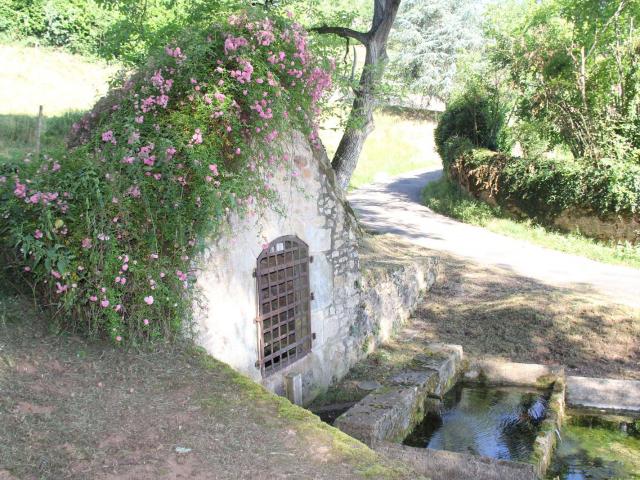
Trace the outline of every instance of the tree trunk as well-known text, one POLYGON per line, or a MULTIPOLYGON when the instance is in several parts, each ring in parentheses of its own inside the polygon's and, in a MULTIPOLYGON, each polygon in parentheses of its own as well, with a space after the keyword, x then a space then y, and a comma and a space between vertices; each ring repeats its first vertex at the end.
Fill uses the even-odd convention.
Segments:
POLYGON ((336 174, 337 180, 343 190, 347 187, 358 162, 365 140, 374 128, 373 117, 373 112, 375 105, 375 90, 383 75, 387 57, 386 46, 389 34, 397 13, 401 0, 375 0, 374 11, 371 29, 367 33, 357 32, 349 29, 337 27, 319 27, 314 30, 320 33, 330 33, 338 35, 344 38, 354 38, 364 44, 366 48, 366 57, 358 86, 354 91, 355 96, 346 127, 332 162, 332 166, 336 174))

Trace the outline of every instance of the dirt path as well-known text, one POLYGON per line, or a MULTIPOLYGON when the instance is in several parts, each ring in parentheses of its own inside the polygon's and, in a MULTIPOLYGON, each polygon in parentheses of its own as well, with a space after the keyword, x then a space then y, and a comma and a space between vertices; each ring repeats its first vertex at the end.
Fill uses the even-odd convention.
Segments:
POLYGON ((30 305, 18 298, 0 296, 0 479, 98 479, 121 480, 192 479, 196 480, 285 479, 354 479, 358 478, 415 479, 415 475, 406 468, 381 457, 362 444, 321 422, 307 411, 294 406, 206 355, 186 346, 131 352, 66 335, 52 336, 33 315, 30 305))
POLYGON ((570 374, 631 378, 640 377, 640 270, 602 264, 583 258, 549 250, 521 241, 501 236, 477 227, 463 224, 435 213, 419 203, 420 191, 426 183, 439 178, 439 170, 411 174, 360 189, 349 195, 352 205, 365 226, 374 231, 395 233, 441 257, 446 277, 435 287, 404 329, 381 353, 387 364, 406 363, 409 353, 419 351, 422 344, 436 341, 463 345, 466 353, 474 357, 496 356, 516 361, 566 365, 570 374))
POLYGON ((437 180, 441 175, 441 170, 423 170, 364 187, 350 194, 349 201, 364 225, 373 230, 401 235, 418 245, 464 258, 481 265, 500 267, 516 275, 528 278, 545 285, 566 288, 585 293, 597 292, 607 297, 611 302, 640 307, 640 270, 596 262, 585 258, 551 250, 523 241, 493 233, 480 227, 464 224, 436 213, 421 204, 420 197, 421 191, 428 182, 437 180))

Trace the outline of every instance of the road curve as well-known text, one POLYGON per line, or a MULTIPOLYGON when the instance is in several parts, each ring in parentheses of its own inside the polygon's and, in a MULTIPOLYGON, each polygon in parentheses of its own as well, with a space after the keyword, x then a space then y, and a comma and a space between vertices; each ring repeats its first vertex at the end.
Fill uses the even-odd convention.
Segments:
POLYGON ((640 308, 640 270, 621 266, 605 264, 582 257, 547 249, 522 240, 515 239, 491 232, 483 228, 462 223, 434 212, 421 204, 421 191, 428 182, 438 180, 442 174, 441 168, 413 172, 365 186, 350 193, 348 199, 361 222, 369 229, 383 233, 397 234, 418 245, 469 259, 480 264, 499 266, 520 275, 551 285, 571 288, 579 291, 600 293, 614 302, 640 308))

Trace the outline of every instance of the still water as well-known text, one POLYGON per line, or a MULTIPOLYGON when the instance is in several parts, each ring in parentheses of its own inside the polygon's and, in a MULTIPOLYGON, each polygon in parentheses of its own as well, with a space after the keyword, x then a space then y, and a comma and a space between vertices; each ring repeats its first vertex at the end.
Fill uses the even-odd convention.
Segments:
POLYGON ((450 391, 445 397, 444 408, 440 415, 430 414, 409 434, 404 443, 411 446, 428 448, 480 455, 498 459, 518 461, 525 461, 529 459, 540 423, 544 418, 547 406, 547 394, 532 389, 458 386, 450 391))

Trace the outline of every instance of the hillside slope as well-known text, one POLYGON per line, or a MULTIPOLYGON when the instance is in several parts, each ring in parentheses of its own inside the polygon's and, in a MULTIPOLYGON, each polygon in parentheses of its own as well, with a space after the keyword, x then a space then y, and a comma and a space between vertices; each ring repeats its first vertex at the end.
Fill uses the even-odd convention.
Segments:
POLYGON ((86 341, 74 336, 58 336, 50 334, 26 300, 19 297, 0 297, 0 479, 28 478, 51 479, 134 479, 183 478, 196 479, 293 478, 297 479, 416 478, 414 474, 381 458, 367 447, 323 423, 315 416, 274 395, 190 345, 143 352, 117 350, 108 345, 86 341))

